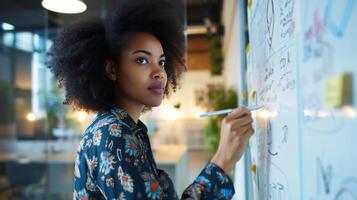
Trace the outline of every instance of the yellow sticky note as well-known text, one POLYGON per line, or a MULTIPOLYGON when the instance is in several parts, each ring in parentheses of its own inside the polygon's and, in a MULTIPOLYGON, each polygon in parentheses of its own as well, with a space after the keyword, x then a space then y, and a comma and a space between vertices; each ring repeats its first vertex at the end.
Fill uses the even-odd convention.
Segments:
POLYGON ((251 8, 252 6, 252 0, 248 0, 248 8, 251 8))
POLYGON ((247 55, 250 51, 250 44, 249 42, 246 46, 245 51, 247 55))
POLYGON ((248 92, 247 91, 243 91, 242 94, 242 99, 244 100, 248 100, 248 92))
POLYGON ((255 174, 256 174, 256 168, 257 168, 255 164, 254 163, 251 167, 251 171, 255 174))
POLYGON ((254 89, 251 94, 251 98, 253 102, 256 102, 256 92, 254 89))
POLYGON ((324 102, 325 106, 332 107, 340 107, 346 105, 351 105, 353 102, 353 96, 352 92, 353 92, 352 86, 353 88, 352 74, 350 73, 345 73, 333 77, 327 80, 326 84, 325 93, 325 97, 324 102))

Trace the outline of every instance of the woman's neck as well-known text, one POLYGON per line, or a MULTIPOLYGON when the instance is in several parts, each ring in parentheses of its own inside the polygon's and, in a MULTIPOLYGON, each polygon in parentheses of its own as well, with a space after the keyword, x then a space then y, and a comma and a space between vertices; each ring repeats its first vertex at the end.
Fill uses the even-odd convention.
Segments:
POLYGON ((116 104, 126 112, 127 112, 129 116, 133 119, 133 121, 137 124, 142 111, 143 111, 144 107, 144 105, 141 105, 130 102, 121 101, 117 101, 117 103, 116 104))

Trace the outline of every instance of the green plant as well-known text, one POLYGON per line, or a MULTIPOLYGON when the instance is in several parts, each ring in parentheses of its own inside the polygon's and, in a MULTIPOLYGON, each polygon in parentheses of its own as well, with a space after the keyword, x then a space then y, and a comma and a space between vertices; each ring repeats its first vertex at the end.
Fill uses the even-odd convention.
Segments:
POLYGON ((210 71, 212 75, 221 75, 222 71, 222 65, 223 57, 221 48, 221 44, 218 36, 212 36, 209 40, 210 55, 210 59, 211 65, 210 71))
MULTIPOLYGON (((222 110, 223 109, 233 108, 237 106, 238 98, 235 90, 231 89, 227 90, 223 87, 212 90, 208 94, 208 111, 222 110)), ((206 149, 214 153, 217 149, 219 144, 220 135, 219 130, 220 132, 220 124, 222 120, 224 117, 224 115, 218 115, 220 116, 215 116, 210 118, 204 129, 205 139, 205 145, 206 149)))

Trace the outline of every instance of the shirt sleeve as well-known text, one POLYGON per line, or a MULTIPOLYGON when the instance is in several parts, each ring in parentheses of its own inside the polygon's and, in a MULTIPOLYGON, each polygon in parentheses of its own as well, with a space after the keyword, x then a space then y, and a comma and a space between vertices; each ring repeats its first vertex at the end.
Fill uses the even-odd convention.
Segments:
POLYGON ((212 162, 208 162, 204 168, 199 175, 190 186, 186 188, 182 195, 182 199, 231 199, 235 192, 233 183, 229 176, 218 166, 212 162))
MULTIPOLYGON (((113 123, 98 129, 93 134, 91 145, 87 150, 83 150, 78 159, 83 161, 78 166, 78 173, 88 174, 79 178, 75 177, 75 184, 74 199, 105 199, 145 199, 146 193, 151 192, 146 190, 148 187, 154 190, 156 185, 153 175, 143 171, 145 165, 139 141, 130 133, 130 129, 117 123, 113 123)), ((92 138, 88 138, 82 143, 87 143, 92 138)), ((158 193, 148 193, 155 197, 158 193)))

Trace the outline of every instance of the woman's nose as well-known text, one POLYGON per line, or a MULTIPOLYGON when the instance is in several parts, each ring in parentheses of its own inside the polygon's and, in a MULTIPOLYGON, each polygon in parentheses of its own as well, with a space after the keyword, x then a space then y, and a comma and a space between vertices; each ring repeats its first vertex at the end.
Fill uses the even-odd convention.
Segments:
POLYGON ((163 79, 164 77, 163 73, 161 72, 157 72, 159 73, 155 73, 153 76, 154 79, 163 79))
POLYGON ((165 73, 164 69, 160 66, 156 66, 153 72, 152 73, 152 78, 157 79, 163 79, 165 75, 165 73))

